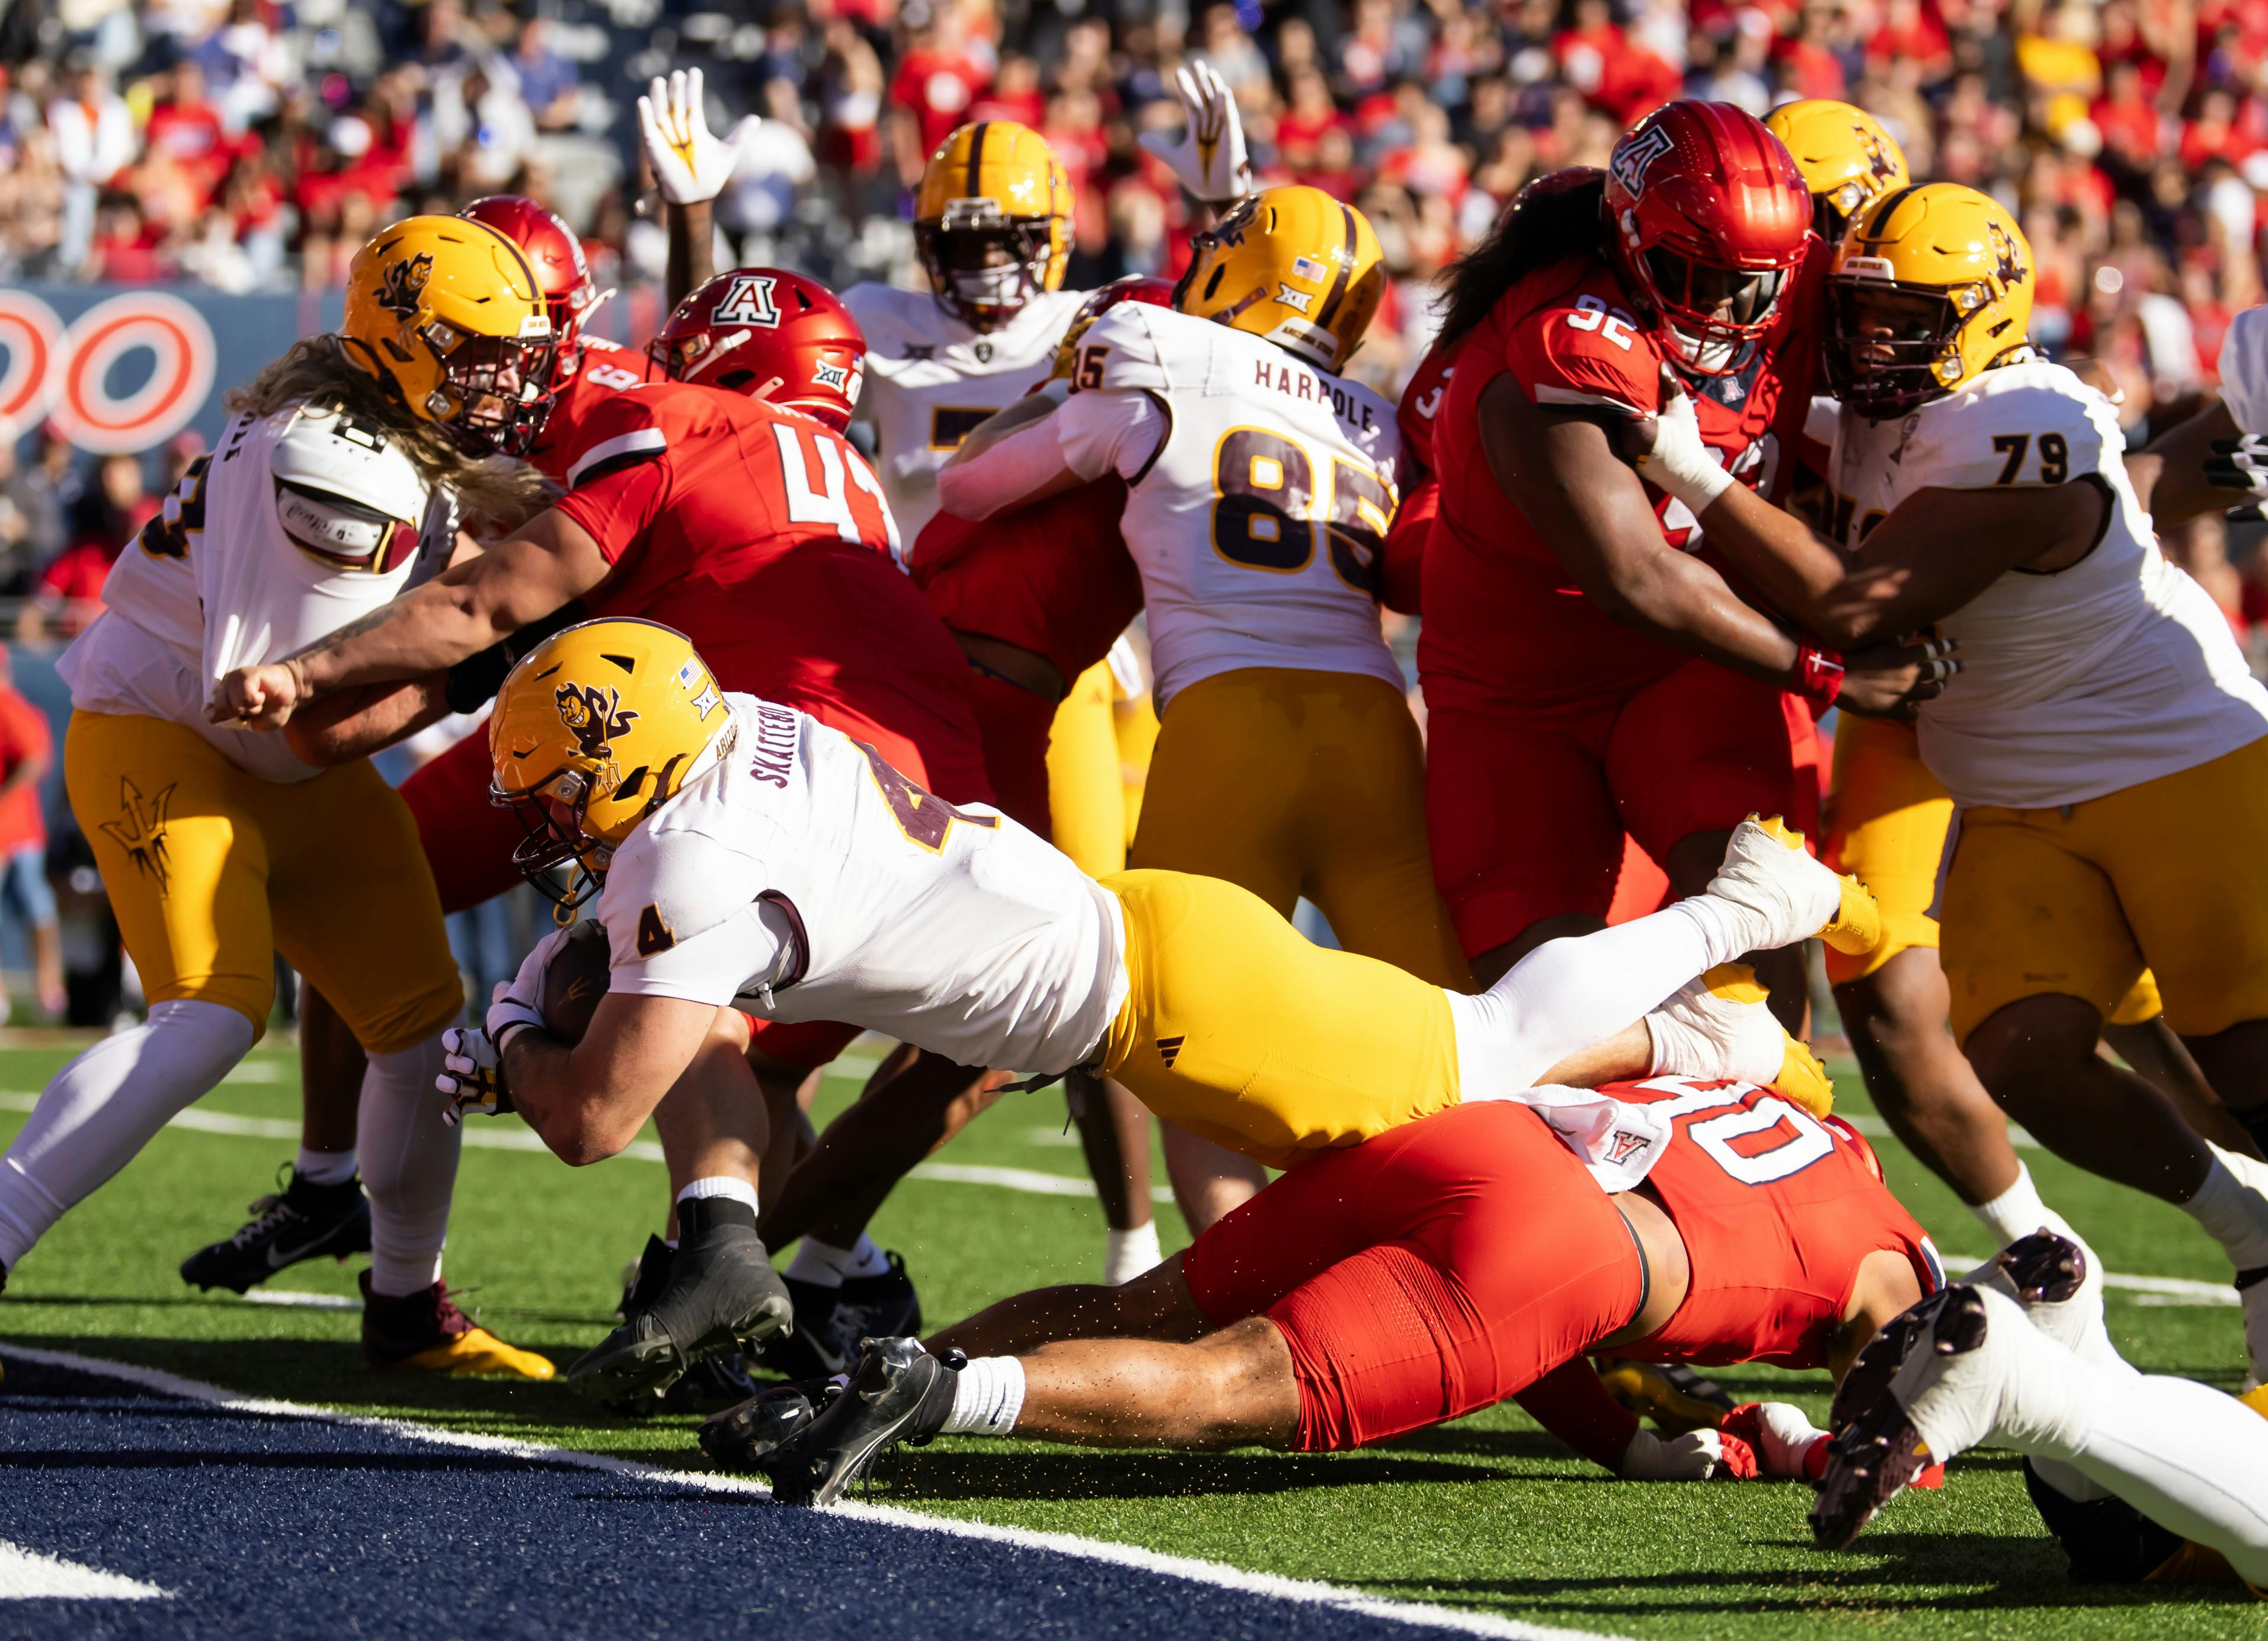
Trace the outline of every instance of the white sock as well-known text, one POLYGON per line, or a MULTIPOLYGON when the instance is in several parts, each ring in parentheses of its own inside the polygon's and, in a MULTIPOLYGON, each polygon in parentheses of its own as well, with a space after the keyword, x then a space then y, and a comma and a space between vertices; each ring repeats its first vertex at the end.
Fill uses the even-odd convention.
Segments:
POLYGON ((2078 1473, 2123 1498, 2161 1527, 2222 1552, 2242 1578, 2268 1585, 2268 1420, 2234 1398, 2195 1381, 2164 1376, 2117 1376, 2073 1361, 2087 1387, 2088 1424, 2067 1461, 2078 1473))
POLYGON ((1103 1282, 1106 1285, 1117 1286, 1147 1272, 1163 1260, 1156 1224, 1154 1218, 1130 1230, 1107 1229, 1103 1282))
POLYGON ((1637 1023, 1686 982, 1743 952, 1741 931, 1722 902, 1705 894, 1686 899, 1643 918, 1582 937, 1550 940, 1532 952, 1478 997, 1447 992, 1455 1028, 1461 1086, 1464 1100, 1498 1097, 1529 1086, 1551 1065, 1637 1023))
POLYGON ((2231 1153, 2207 1141, 2213 1158, 2205 1183, 2183 1207, 2225 1248, 2235 1268, 2241 1271, 2268 1266, 2268 1165, 2231 1153))
POLYGON ((0 1164, 0 1268, 13 1268, 56 1220, 122 1168, 174 1116, 208 1093, 251 1047, 256 1035, 247 1017, 230 1007, 195 1000, 173 1000, 153 1004, 144 1023, 107 1038, 77 1055, 50 1081, 0 1164))
POLYGON ((2016 1179, 2005 1191, 1987 1203, 1971 1205, 1970 1211, 1994 1237, 1996 1250, 2043 1228, 2080 1240, 2063 1218, 2047 1207, 2040 1196, 2027 1166, 2019 1159, 2016 1179))
POLYGON ((444 1054, 438 1034, 407 1050, 369 1056, 358 1118, 365 1186, 372 1203, 372 1290, 381 1296, 401 1297, 421 1292, 438 1283, 463 1130, 440 1119, 446 1100, 435 1087, 444 1054))
POLYGON ((785 1274, 793 1280, 823 1287, 839 1287, 845 1279, 885 1274, 889 1269, 887 1255, 863 1233, 855 1246, 848 1249, 836 1247, 808 1235, 802 1239, 785 1274))
POLYGON ((722 1198, 743 1203, 752 1213, 759 1213, 757 1189, 754 1185, 735 1176, 706 1176, 691 1181, 676 1194, 674 1200, 680 1204, 690 1200, 722 1198))
POLYGON ((303 1144, 298 1151, 294 1167, 295 1176, 316 1185, 339 1185, 352 1178, 357 1167, 357 1148, 350 1147, 342 1152, 320 1152, 310 1150, 303 1144))
POLYGON ((1013 1431, 1025 1396, 1026 1375, 1020 1360, 1012 1356, 971 1358, 957 1376, 954 1404, 940 1433, 948 1434, 971 1433, 1005 1438, 1013 1431))

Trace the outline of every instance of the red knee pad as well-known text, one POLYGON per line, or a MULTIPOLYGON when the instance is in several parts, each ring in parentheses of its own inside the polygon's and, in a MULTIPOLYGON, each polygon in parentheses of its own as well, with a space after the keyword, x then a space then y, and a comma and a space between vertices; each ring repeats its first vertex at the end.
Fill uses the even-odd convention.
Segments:
POLYGON ((861 1027, 838 1022, 789 1022, 768 1021, 750 1017, 751 1048, 773 1059, 806 1071, 831 1063, 861 1032, 861 1027))

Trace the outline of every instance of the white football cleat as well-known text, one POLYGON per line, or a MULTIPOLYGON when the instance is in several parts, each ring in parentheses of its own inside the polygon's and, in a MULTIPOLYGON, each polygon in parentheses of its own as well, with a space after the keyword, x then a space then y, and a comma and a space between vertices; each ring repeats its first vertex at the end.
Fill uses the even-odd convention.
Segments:
POLYGON ((2019 1304, 2036 1328, 2087 1361, 2132 1372, 2110 1341, 2104 1317, 2102 1274, 2099 1259, 2079 1238, 2044 1228, 2013 1242, 1962 1281, 1993 1289, 2019 1304))
POLYGON ((1846 954, 1864 954, 1881 943, 1881 912, 1871 893, 1854 878, 1839 876, 1806 852, 1802 835, 1777 817, 1761 820, 1752 815, 1733 830, 1720 870, 1709 884, 1707 892, 1743 909, 1755 927, 1751 950, 1777 949, 1816 936, 1846 954))

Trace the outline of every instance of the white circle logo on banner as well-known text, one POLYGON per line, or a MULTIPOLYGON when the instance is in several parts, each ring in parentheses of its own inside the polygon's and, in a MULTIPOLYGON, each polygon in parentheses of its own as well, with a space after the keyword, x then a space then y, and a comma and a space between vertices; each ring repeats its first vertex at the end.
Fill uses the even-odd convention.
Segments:
POLYGON ((38 424, 51 405, 61 379, 56 367, 63 355, 64 328, 53 309, 37 297, 21 291, 0 291, 0 349, 6 352, 6 366, 0 373, 0 438, 11 441, 38 424))
POLYGON ((89 452, 139 453, 167 440, 192 420, 212 389, 217 350, 210 324, 193 306, 178 298, 155 291, 137 291, 102 300, 73 321, 63 336, 62 362, 48 415, 63 438, 89 452), (107 379, 119 362, 139 350, 152 355, 152 366, 144 385, 121 396, 111 394, 107 379))

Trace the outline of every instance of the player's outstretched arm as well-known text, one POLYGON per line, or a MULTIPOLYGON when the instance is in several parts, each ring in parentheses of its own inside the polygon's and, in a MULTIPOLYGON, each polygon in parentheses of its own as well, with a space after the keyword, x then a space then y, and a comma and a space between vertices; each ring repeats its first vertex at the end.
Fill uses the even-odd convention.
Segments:
POLYGON ((278 729, 314 699, 350 686, 426 677, 470 658, 600 585, 611 567, 590 534, 555 508, 540 514, 511 537, 283 662, 236 669, 220 681, 208 710, 210 720, 261 729, 278 729))
POLYGON ((283 732, 295 756, 319 769, 352 762, 413 735, 448 713, 446 673, 398 683, 366 685, 326 697, 320 703, 294 715, 283 732))
POLYGON ((2236 468, 2223 461, 2219 478, 2214 474, 2216 445, 2235 443, 2244 436, 2225 401, 2216 398, 2206 410, 2174 425, 2135 456, 2128 457, 2128 467, 2139 489, 2144 461, 2154 463, 2155 485, 2141 497, 2158 530, 2167 530, 2205 514, 2258 503, 2268 489, 2239 489, 2236 468))
POLYGON ((1479 405, 1484 450, 1495 480, 1556 553, 1583 591, 1617 621, 1688 652, 1705 656, 1748 676, 1792 684, 1801 661, 1800 646, 1764 614, 1744 602, 1707 563, 1669 547, 1636 471, 1618 457, 1594 411, 1550 412, 1533 405, 1508 372, 1485 390, 1479 405))
POLYGON ((516 1109, 561 1159, 578 1167, 617 1154, 630 1144, 660 1100, 718 1029, 738 1030, 743 1052, 747 1034, 744 1019, 737 1012, 684 999, 610 992, 600 1002, 584 1039, 571 1047, 534 1025, 511 1033, 501 1051, 503 1084, 516 1109))
POLYGON ((1043 415, 995 436, 966 460, 949 464, 939 475, 939 499, 944 511, 963 519, 981 522, 1009 509, 1059 494, 1101 474, 1081 475, 1069 460, 1057 424, 1061 410, 1051 405, 1043 415))

